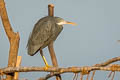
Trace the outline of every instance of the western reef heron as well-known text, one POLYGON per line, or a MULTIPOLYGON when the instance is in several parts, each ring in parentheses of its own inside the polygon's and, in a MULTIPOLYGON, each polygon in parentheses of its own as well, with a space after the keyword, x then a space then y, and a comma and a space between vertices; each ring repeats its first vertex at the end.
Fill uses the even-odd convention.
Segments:
POLYGON ((76 25, 76 24, 72 22, 66 21, 63 19, 59 17, 46 16, 46 17, 41 18, 35 25, 33 29, 31 35, 30 33, 29 39, 27 45, 27 51, 30 56, 31 56, 35 55, 40 49, 40 53, 46 66, 46 67, 50 67, 49 66, 43 54, 42 49, 49 45, 51 41, 55 41, 58 36, 62 30, 63 29, 63 25, 65 24, 69 24, 76 25))

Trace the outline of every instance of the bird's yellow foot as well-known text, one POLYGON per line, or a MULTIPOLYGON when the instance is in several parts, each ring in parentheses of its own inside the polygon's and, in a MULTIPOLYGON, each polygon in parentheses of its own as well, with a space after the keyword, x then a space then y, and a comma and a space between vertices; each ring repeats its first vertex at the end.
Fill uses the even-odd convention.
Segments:
POLYGON ((46 71, 47 69, 53 67, 51 65, 47 65, 43 68, 45 68, 46 71))

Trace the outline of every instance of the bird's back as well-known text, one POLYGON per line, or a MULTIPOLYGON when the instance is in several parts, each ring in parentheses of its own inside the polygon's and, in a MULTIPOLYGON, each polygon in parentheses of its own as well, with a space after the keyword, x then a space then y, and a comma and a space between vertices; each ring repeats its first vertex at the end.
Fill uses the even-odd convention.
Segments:
POLYGON ((29 55, 33 56, 39 49, 43 49, 45 47, 52 41, 54 41, 62 30, 63 27, 62 26, 58 26, 55 22, 54 17, 46 16, 48 17, 45 17, 41 19, 36 23, 30 36, 28 42, 27 46, 28 52, 29 55))

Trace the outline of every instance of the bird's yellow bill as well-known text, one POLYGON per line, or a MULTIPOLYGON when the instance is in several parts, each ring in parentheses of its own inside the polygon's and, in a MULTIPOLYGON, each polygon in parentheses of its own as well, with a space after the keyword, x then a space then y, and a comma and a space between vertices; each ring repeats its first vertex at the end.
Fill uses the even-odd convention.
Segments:
POLYGON ((66 21, 66 24, 71 24, 75 26, 78 25, 76 23, 72 22, 66 21))

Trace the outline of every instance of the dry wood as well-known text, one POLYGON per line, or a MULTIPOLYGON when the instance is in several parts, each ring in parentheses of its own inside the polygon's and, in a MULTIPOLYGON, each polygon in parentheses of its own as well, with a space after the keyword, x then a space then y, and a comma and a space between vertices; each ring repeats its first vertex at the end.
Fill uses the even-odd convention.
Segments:
MULTIPOLYGON (((47 79, 57 75, 56 79, 59 80, 61 80, 60 74, 67 73, 80 73, 81 71, 82 75, 83 75, 87 74, 92 71, 94 72, 92 73, 96 73, 93 71, 97 70, 110 71, 114 72, 113 77, 112 75, 112 79, 113 79, 115 75, 115 71, 119 71, 120 73, 120 65, 118 64, 112 64, 111 63, 115 62, 120 61, 120 57, 116 57, 109 60, 100 64, 97 64, 93 66, 77 67, 72 67, 62 68, 58 67, 58 65, 56 57, 53 46, 53 42, 48 46, 52 61, 54 67, 53 67, 46 69, 43 67, 18 67, 18 65, 16 64, 18 52, 19 45, 19 41, 20 37, 19 38, 19 33, 15 33, 12 28, 9 21, 7 13, 5 6, 4 0, 0 0, 0 14, 4 28, 5 31, 7 36, 10 43, 9 57, 8 62, 8 66, 9 67, 0 69, 0 75, 4 74, 8 75, 7 76, 6 80, 13 80, 13 78, 17 76, 14 76, 14 73, 16 74, 16 72, 29 72, 33 71, 46 72, 54 72, 53 74, 49 74, 44 77, 40 78, 40 80, 47 80, 47 79), (110 63, 111 65, 109 65, 110 63)), ((48 8, 49 14, 48 12, 49 16, 54 16, 54 5, 49 5, 49 10, 48 8)), ((94 78, 90 79, 92 80, 94 78)), ((18 79, 17 77, 16 79, 18 79)))
MULTIPOLYGON (((21 63, 21 59, 22 57, 21 56, 17 56, 16 68, 17 67, 19 67, 21 63)), ((15 72, 14 77, 15 80, 18 80, 19 74, 18 72, 15 72)))
POLYGON ((48 7, 48 15, 50 16, 54 16, 54 5, 53 4, 49 4, 48 7))
MULTIPOLYGON (((53 43, 52 41, 48 46, 49 52, 51 57, 52 63, 54 67, 58 67, 57 59, 55 53, 53 43)), ((54 16, 54 5, 53 4, 49 4, 48 7, 48 15, 50 16, 54 16)), ((62 80, 61 76, 60 75, 56 75, 56 80, 62 80)))
MULTIPOLYGON (((93 66, 103 67, 114 62, 120 61, 120 57, 117 57, 113 58, 108 60, 108 61, 98 64, 97 64, 93 66)), ((94 70, 91 78, 91 80, 93 80, 95 73, 95 72, 94 70)))
MULTIPOLYGON (((119 61, 120 61, 120 57, 117 57, 110 59, 104 62, 99 64, 96 64, 92 67, 97 67, 95 66, 102 67, 107 66, 112 63, 119 61)), ((43 78, 39 78, 42 80, 45 80, 53 76, 55 76, 55 74, 51 74, 53 75, 49 74, 43 78)), ((90 80, 93 80, 95 73, 95 72, 94 70, 92 76, 90 80)), ((110 67, 113 69, 114 69, 115 65, 112 66, 114 67, 110 67)), ((117 66, 116 64, 116 68, 119 67, 120 67, 120 66, 117 66)), ((58 74, 59 74, 59 73, 58 72, 58 74)))
POLYGON ((78 67, 73 67, 63 68, 53 67, 46 69, 43 67, 11 67, 0 69, 0 73, 1 72, 5 74, 16 72, 27 72, 34 71, 39 72, 37 71, 42 72, 55 72, 53 74, 49 74, 44 77, 43 77, 38 80, 45 80, 54 76, 59 75, 57 74, 70 73, 76 73, 85 72, 83 71, 89 72, 97 70, 110 71, 119 71, 120 73, 120 65, 118 64, 110 64, 118 61, 120 61, 120 57, 115 57, 117 58, 112 58, 112 59, 105 61, 107 62, 101 63, 101 65, 105 63, 107 63, 107 65, 103 67, 104 66, 92 66, 78 67))
POLYGON ((90 72, 91 71, 97 70, 110 71, 114 71, 112 70, 117 71, 119 71, 120 73, 120 67, 118 68, 119 67, 114 67, 114 69, 111 68, 111 66, 103 67, 96 67, 90 66, 87 66, 83 67, 71 67, 63 68, 53 67, 46 69, 44 68, 46 67, 9 67, 1 69, 0 70, 2 73, 6 74, 16 72, 32 72, 30 71, 35 72, 55 72, 52 74, 47 75, 47 77, 51 77, 55 76, 59 74, 68 73, 79 73, 85 70, 90 72))
MULTIPOLYGON (((9 40, 10 45, 9 56, 8 63, 8 67, 15 67, 16 66, 16 62, 18 53, 19 43, 19 33, 17 33, 13 32, 13 30, 10 24, 7 13, 5 6, 5 4, 4 0, 0 0, 0 9, 1 17, 4 28, 4 29, 9 40)), ((7 74, 7 76, 6 80, 13 80, 14 75, 12 72, 11 74, 7 74)))

